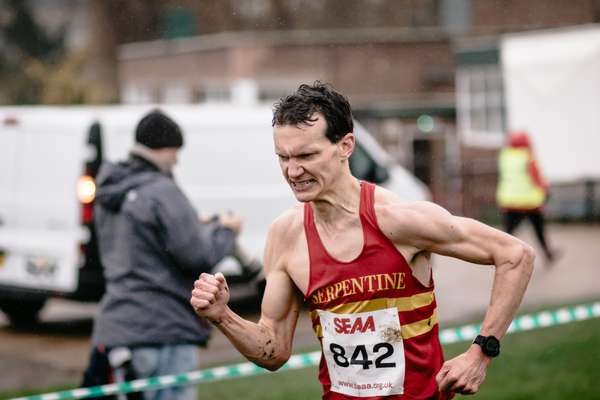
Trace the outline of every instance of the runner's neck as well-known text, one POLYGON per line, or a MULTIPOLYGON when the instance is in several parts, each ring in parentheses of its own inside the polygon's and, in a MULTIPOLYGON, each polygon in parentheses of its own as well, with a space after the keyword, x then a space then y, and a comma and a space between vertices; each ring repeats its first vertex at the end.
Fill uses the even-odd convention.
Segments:
POLYGON ((335 224, 336 221, 350 217, 354 218, 359 214, 360 202, 360 196, 361 190, 360 181, 350 175, 351 179, 344 183, 337 186, 321 199, 316 200, 311 202, 314 212, 316 222, 328 224, 335 224))

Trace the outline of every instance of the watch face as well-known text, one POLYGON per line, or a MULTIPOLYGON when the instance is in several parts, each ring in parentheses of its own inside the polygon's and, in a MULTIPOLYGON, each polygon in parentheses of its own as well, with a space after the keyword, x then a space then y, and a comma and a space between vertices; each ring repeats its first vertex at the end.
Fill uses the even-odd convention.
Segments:
POLYGON ((483 353, 489 356, 494 357, 498 355, 500 351, 500 345, 499 340, 492 336, 488 336, 490 337, 487 337, 483 344, 483 353))

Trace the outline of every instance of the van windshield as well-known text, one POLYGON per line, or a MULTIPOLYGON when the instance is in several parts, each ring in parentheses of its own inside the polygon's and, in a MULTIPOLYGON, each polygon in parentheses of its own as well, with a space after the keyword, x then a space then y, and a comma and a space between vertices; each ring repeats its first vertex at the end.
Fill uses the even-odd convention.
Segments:
POLYGON ((358 179, 378 184, 384 183, 389 178, 389 174, 385 166, 377 164, 371 156, 359 142, 357 142, 353 153, 350 158, 350 168, 353 175, 358 179))

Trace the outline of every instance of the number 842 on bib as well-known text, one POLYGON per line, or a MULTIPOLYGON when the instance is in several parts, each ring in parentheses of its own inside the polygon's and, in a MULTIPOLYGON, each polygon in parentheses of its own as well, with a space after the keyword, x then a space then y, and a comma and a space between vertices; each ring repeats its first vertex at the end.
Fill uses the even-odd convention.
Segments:
POLYGON ((319 317, 323 332, 322 344, 324 357, 326 362, 331 381, 331 390, 338 392, 356 396, 380 396, 403 393, 403 386, 405 365, 403 344, 400 333, 400 325, 397 308, 379 310, 353 314, 337 314, 326 311, 320 310, 319 317), (384 332, 397 331, 396 335, 384 335, 384 332), (388 339, 393 336, 393 340, 388 339))

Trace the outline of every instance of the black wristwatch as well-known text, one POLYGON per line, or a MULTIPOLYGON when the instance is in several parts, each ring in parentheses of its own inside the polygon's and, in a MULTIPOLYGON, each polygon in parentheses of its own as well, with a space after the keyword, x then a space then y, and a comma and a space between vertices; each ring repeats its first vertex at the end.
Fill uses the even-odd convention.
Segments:
POLYGON ((499 340, 495 337, 490 335, 491 336, 486 336, 478 335, 473 342, 481 347, 483 353, 490 357, 497 357, 500 352, 500 344, 499 340))

